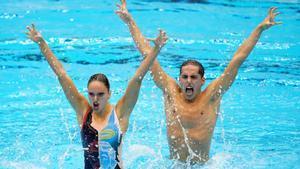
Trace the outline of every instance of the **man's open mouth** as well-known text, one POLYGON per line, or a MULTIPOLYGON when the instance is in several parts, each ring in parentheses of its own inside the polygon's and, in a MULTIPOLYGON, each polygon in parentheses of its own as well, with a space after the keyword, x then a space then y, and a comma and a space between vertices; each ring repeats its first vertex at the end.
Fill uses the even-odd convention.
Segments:
POLYGON ((193 87, 189 87, 191 86, 187 87, 186 88, 186 94, 188 95, 192 95, 194 90, 193 87))

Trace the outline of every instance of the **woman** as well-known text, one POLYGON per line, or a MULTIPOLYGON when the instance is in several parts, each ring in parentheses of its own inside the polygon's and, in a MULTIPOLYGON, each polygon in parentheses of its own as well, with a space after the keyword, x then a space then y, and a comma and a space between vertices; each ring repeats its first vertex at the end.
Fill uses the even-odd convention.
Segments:
POLYGON ((133 77, 129 82, 128 86, 125 93, 115 106, 111 105, 108 101, 111 95, 109 82, 106 76, 100 73, 92 76, 90 78, 87 85, 88 91, 88 100, 81 94, 79 92, 71 79, 67 74, 59 61, 55 56, 41 35, 32 23, 32 27, 27 26, 28 32, 26 33, 28 37, 39 45, 41 51, 57 76, 59 81, 68 100, 76 112, 78 122, 81 128, 81 137, 84 150, 85 169, 100 168, 100 162, 101 164, 101 168, 122 168, 122 163, 120 157, 122 137, 126 132, 128 127, 129 117, 137 100, 142 80, 158 54, 160 50, 164 45, 167 39, 165 32, 160 32, 155 41, 155 45, 152 50, 142 62, 133 77))

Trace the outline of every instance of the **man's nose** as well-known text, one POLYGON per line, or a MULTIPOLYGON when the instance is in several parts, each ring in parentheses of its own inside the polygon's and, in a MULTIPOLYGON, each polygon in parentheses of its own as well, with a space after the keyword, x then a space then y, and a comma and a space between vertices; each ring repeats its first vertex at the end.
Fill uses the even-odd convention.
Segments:
POLYGON ((92 100, 95 101, 98 99, 98 95, 97 97, 96 95, 92 97, 92 100))
POLYGON ((189 82, 190 84, 192 80, 189 76, 187 79, 188 84, 189 82))

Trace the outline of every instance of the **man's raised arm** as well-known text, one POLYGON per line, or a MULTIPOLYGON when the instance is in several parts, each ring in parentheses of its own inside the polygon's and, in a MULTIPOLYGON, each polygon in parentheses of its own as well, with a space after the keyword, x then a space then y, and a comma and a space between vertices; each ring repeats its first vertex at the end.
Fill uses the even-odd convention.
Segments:
POLYGON ((212 94, 212 98, 215 98, 221 96, 227 91, 234 81, 238 72, 238 70, 241 65, 246 59, 258 41, 263 31, 274 25, 281 24, 281 22, 276 22, 274 21, 275 17, 279 14, 279 12, 275 12, 277 8, 273 7, 269 9, 268 15, 255 29, 248 38, 243 43, 238 49, 234 55, 232 59, 222 75, 210 84, 207 88, 207 90, 210 90, 212 94))
MULTIPOLYGON (((126 0, 121 0, 121 5, 117 5, 119 9, 116 12, 124 22, 124 23, 128 25, 131 34, 136 45, 143 57, 147 57, 150 53, 152 49, 148 40, 143 35, 136 24, 133 18, 129 13, 126 6, 126 0)), ((151 70, 151 74, 157 86, 164 91, 168 88, 170 82, 176 83, 174 79, 173 79, 165 73, 156 59, 153 64, 151 70)))

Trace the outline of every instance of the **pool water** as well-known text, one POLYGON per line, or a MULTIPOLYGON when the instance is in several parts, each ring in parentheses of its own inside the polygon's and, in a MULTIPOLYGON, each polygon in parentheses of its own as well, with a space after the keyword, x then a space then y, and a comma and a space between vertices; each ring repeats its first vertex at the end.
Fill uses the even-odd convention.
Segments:
MULTIPOLYGON (((123 149, 123 160, 125 168, 155 169, 182 168, 237 169, 250 168, 295 169, 300 167, 300 23, 300 2, 296 0, 224 1, 187 1, 155 0, 128 0, 128 8, 142 31, 148 37, 156 37, 158 33, 157 29, 162 27, 167 33, 170 39, 157 58, 166 72, 177 79, 179 71, 178 67, 186 59, 198 59, 206 69, 207 84, 220 75, 238 46, 265 17, 269 7, 276 6, 281 13, 276 19, 284 23, 264 32, 252 53, 240 69, 238 77, 232 87, 223 97, 219 118, 215 129, 211 147, 211 160, 203 166, 185 166, 169 159, 169 154, 166 133, 166 125, 163 104, 162 93, 154 84, 149 74, 144 79, 138 102, 131 116, 129 128, 124 140, 123 149)), ((111 103, 115 103, 122 96, 129 80, 141 62, 142 58, 136 49, 127 28, 114 12, 118 1, 102 0, 73 1, 45 0, 38 1, 28 0, 0 1, 0 4, 0 112, 0 169, 23 168, 37 169, 50 168, 83 168, 83 153, 75 113, 66 99, 56 77, 41 54, 37 45, 27 39, 24 33, 27 25, 34 22, 73 80, 80 91, 86 95, 86 84, 90 75, 100 72, 105 73, 110 80, 112 91, 111 103)))

